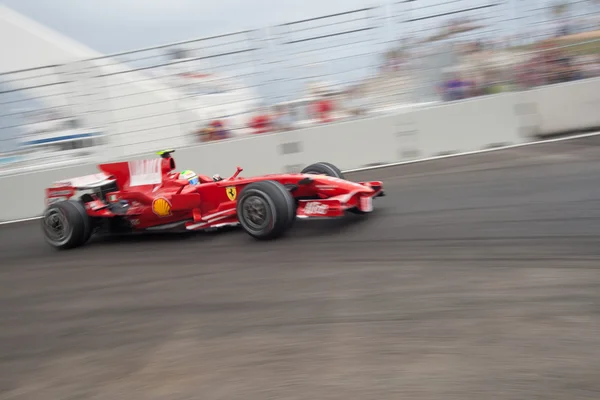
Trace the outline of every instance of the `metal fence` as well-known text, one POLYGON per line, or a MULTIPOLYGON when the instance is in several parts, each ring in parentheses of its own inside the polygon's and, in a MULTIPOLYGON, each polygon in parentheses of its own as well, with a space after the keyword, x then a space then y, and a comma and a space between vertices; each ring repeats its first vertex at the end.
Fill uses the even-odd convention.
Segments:
POLYGON ((114 156, 135 155, 167 146, 179 146, 258 133, 285 130, 394 111, 400 108, 517 90, 569 80, 597 76, 600 64, 599 1, 575 0, 551 5, 544 0, 447 0, 425 5, 414 0, 404 0, 382 6, 359 9, 288 23, 265 29, 209 37, 84 60, 72 64, 49 66, 0 74, 0 169, 61 159, 66 162, 110 151, 114 156))

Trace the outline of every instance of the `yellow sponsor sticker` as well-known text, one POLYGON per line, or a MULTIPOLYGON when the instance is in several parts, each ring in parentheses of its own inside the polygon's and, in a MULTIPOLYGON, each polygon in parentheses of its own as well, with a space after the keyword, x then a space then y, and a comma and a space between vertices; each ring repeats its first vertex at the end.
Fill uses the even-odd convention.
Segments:
POLYGON ((152 205, 152 209, 155 214, 160 217, 166 217, 171 215, 171 211, 172 207, 170 202, 167 199, 163 198, 158 198, 153 201, 152 205))

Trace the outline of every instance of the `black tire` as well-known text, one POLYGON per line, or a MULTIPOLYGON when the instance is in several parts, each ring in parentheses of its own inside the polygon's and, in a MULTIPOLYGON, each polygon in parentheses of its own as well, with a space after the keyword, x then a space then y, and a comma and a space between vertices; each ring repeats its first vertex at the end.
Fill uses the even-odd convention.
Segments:
POLYGON ((47 243, 58 249, 69 249, 81 246, 89 240, 92 234, 92 222, 81 202, 68 200, 56 203, 49 206, 45 211, 42 218, 42 228, 47 243))
POLYGON ((244 188, 237 202, 237 212, 240 223, 245 231, 254 238, 263 240, 274 239, 283 235, 287 230, 291 228, 296 218, 296 206, 294 198, 284 185, 276 181, 267 180, 252 183, 244 188))
POLYGON ((334 165, 330 163, 324 162, 319 162, 310 165, 304 168, 300 173, 307 174, 324 175, 338 178, 345 179, 345 178, 341 170, 334 165))

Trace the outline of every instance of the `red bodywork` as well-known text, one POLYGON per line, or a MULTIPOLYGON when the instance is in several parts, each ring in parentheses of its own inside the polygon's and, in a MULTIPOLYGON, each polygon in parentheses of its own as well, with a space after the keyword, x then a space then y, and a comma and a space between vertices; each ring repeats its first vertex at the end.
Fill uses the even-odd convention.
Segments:
POLYGON ((372 199, 382 194, 382 183, 378 181, 357 183, 321 175, 289 174, 276 174, 247 178, 239 177, 240 167, 232 177, 218 181, 201 175, 199 185, 190 185, 187 180, 178 180, 179 173, 175 171, 175 162, 172 157, 158 159, 111 163, 98 165, 102 173, 58 182, 46 190, 46 204, 73 198, 79 192, 90 190, 84 203, 89 217, 110 218, 119 217, 128 220, 134 229, 141 230, 181 225, 190 230, 206 229, 238 224, 236 206, 238 198, 247 184, 264 180, 275 180, 293 189, 292 194, 298 201, 297 218, 330 218, 343 216, 347 209, 357 209, 363 212, 372 212, 372 199), (125 212, 116 212, 114 205, 124 202, 128 205, 125 212), (111 187, 115 188, 99 196, 93 189, 111 187))

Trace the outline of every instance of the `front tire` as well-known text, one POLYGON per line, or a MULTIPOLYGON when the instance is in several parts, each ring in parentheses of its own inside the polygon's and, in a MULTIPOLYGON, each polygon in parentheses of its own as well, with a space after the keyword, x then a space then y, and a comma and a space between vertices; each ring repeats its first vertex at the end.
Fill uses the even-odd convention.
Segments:
POLYGON ((240 196, 237 202, 237 212, 239 221, 243 228, 248 234, 257 239, 264 240, 274 239, 280 237, 288 230, 292 227, 296 217, 296 208, 294 198, 281 182, 266 180, 252 183, 245 187, 240 196))
POLYGON ((301 172, 303 174, 324 175, 337 178, 344 179, 345 178, 341 170, 334 165, 330 163, 324 162, 319 162, 310 165, 304 168, 301 172))
POLYGON ((79 202, 70 200, 56 203, 49 206, 44 213, 42 219, 42 226, 46 242, 56 249, 69 249, 81 246, 87 242, 90 238, 92 233, 92 222, 86 211, 84 206, 79 202))

